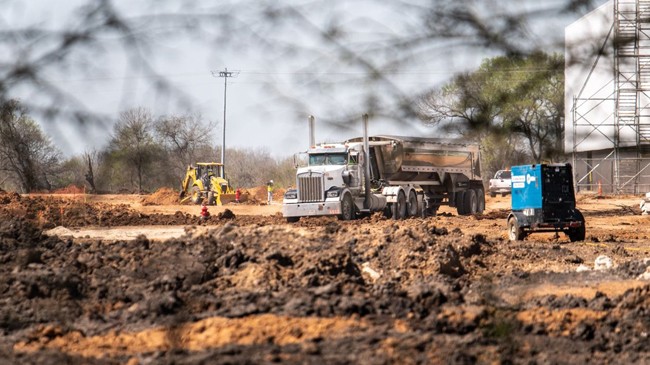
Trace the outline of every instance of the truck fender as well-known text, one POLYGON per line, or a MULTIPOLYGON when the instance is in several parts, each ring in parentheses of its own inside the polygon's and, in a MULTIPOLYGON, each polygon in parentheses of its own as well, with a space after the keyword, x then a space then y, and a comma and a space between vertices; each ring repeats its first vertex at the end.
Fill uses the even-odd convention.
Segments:
POLYGON ((382 195, 386 197, 386 202, 389 203, 394 203, 397 201, 397 197, 400 191, 405 189, 400 186, 387 186, 382 189, 382 195))

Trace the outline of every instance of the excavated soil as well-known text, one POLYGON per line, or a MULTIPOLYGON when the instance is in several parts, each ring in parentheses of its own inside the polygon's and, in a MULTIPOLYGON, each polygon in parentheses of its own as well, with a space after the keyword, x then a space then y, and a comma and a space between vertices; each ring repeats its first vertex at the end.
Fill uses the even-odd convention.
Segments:
POLYGON ((230 206, 215 210, 208 219, 201 219, 197 213, 144 213, 144 207, 130 200, 48 196, 29 196, 0 192, 0 359, 17 364, 165 364, 260 363, 463 364, 650 363, 650 268, 649 217, 640 215, 637 198, 609 199, 582 196, 579 203, 587 220, 587 241, 572 243, 563 235, 537 234, 517 243, 506 240, 507 198, 488 199, 486 215, 462 218, 445 210, 437 217, 391 221, 377 214, 348 223, 329 218, 303 219, 296 224, 286 224, 279 213, 247 215, 230 206), (157 226, 186 225, 184 236, 158 241, 141 235, 131 240, 80 240, 43 233, 52 228, 157 226))

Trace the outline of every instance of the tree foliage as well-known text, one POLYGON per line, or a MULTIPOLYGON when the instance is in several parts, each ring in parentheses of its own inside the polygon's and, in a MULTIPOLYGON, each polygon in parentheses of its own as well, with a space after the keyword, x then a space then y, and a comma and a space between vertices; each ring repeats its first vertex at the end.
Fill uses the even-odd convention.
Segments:
POLYGON ((60 157, 60 153, 54 146, 49 138, 44 134, 40 128, 27 114, 27 110, 16 100, 11 100, 0 105, 0 169, 9 181, 10 180, 24 192, 28 193, 37 190, 51 189, 51 179, 56 175, 60 157))
POLYGON ((429 124, 438 125, 469 138, 482 141, 484 146, 484 158, 496 162, 490 169, 501 169, 522 161, 520 156, 525 155, 529 162, 555 161, 561 158, 562 153, 564 94, 563 71, 564 61, 562 56, 542 53, 535 53, 528 56, 503 56, 486 59, 478 70, 457 76, 451 82, 440 89, 427 94, 420 101, 421 117, 429 124))
POLYGON ((125 168, 123 179, 130 182, 131 186, 136 186, 139 192, 144 191, 145 185, 150 186, 150 179, 145 180, 145 175, 154 176, 152 169, 154 162, 159 159, 163 151, 158 143, 154 140, 153 129, 153 118, 150 112, 143 108, 136 108, 125 111, 121 113, 118 121, 115 125, 113 135, 109 143, 107 153, 110 161, 125 168))

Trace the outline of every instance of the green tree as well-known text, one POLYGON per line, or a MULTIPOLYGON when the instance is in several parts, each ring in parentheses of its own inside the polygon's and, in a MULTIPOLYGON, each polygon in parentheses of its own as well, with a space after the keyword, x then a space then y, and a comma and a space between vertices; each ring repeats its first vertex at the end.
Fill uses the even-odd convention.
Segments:
MULTIPOLYGON (((134 108, 121 113, 118 121, 114 127, 114 132, 107 149, 108 158, 111 163, 113 171, 111 175, 115 177, 115 171, 121 177, 130 181, 132 187, 137 187, 138 192, 143 192, 146 175, 154 175, 152 170, 154 163, 164 155, 161 147, 155 140, 153 134, 153 118, 150 112, 143 108, 134 108)), ((147 185, 150 189, 153 185, 151 180, 147 178, 147 185)))
POLYGON ((542 53, 534 53, 529 56, 502 56, 484 60, 478 70, 460 75, 439 90, 435 90, 422 97, 419 102, 420 116, 426 123, 438 126, 475 140, 484 142, 484 160, 492 161, 492 168, 499 169, 520 161, 523 152, 531 161, 539 162, 543 159, 555 160, 563 153, 560 148, 563 135, 563 57, 559 55, 549 55, 542 53), (526 149, 521 141, 526 141, 526 149))
POLYGON ((28 116, 27 111, 17 100, 11 100, 0 105, 0 169, 6 173, 7 179, 13 180, 18 187, 25 193, 43 189, 51 189, 51 179, 57 172, 59 166, 60 154, 51 141, 43 132, 37 123, 28 116))

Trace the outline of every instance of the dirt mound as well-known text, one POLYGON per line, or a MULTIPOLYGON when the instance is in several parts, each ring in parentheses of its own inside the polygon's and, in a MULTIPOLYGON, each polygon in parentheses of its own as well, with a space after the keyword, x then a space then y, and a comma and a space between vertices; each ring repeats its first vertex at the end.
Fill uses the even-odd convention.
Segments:
POLYGON ((69 185, 63 188, 57 189, 51 192, 53 194, 84 194, 86 193, 85 186, 80 187, 73 185, 69 185))
POLYGON ((142 205, 169 205, 180 204, 179 193, 170 188, 163 187, 159 189, 152 194, 148 195, 142 199, 142 205))
MULTIPOLYGON (((94 242, 76 244, 41 235, 39 228, 28 220, 12 219, 0 224, 0 329, 4 334, 0 349, 6 359, 52 359, 45 362, 92 363, 125 363, 135 357, 147 362, 199 363, 218 358, 220 362, 263 362, 273 359, 292 362, 431 362, 454 363, 503 361, 606 362, 639 363, 649 359, 646 331, 650 321, 645 315, 650 289, 647 285, 610 297, 602 293, 589 298, 543 296, 533 300, 506 300, 508 291, 520 292, 526 283, 573 281, 571 274, 524 274, 498 267, 526 254, 528 262, 539 254, 555 260, 569 254, 566 249, 549 247, 534 249, 524 243, 505 247, 500 240, 478 234, 466 235, 459 229, 447 229, 454 217, 400 221, 366 219, 354 222, 316 220, 308 227, 281 224, 240 226, 232 219, 206 233, 154 244, 142 236, 135 241, 106 244, 94 242), (472 280, 476 275, 497 271, 499 276, 483 275, 481 280, 472 280)), ((634 275, 643 268, 634 266, 634 270, 621 270, 621 275, 634 275)))
MULTIPOLYGON (((260 186, 248 189, 247 191, 251 193, 251 202, 255 204, 266 204, 268 200, 268 193, 267 186, 263 185, 265 186, 260 186)), ((273 202, 282 202, 286 189, 282 188, 275 187, 273 190, 273 202)))
POLYGON ((611 235, 614 239, 573 243, 541 235, 514 242, 507 241, 501 209, 477 218, 445 214, 425 219, 389 220, 378 214, 351 222, 330 217, 307 219, 288 225, 281 216, 243 216, 226 210, 205 220, 186 214, 142 214, 128 206, 0 193, 0 357, 9 363, 80 364, 153 363, 453 363, 650 363, 647 308, 650 304, 650 284, 639 277, 648 272, 647 217, 604 217, 611 230, 589 233, 595 237, 611 235), (50 225, 70 227, 86 225, 126 225, 187 224, 186 236, 161 242, 142 236, 128 242, 74 241, 43 234, 41 228, 50 225), (577 265, 592 266, 599 255, 607 255, 615 265, 611 269, 576 272, 577 265), (629 231, 640 237, 634 240, 622 233, 629 231))
POLYGON ((232 211, 228 210, 216 215, 212 215, 206 219, 202 219, 198 214, 189 214, 178 211, 173 214, 145 214, 137 211, 125 204, 114 204, 86 202, 76 199, 63 199, 39 196, 33 197, 23 197, 15 193, 0 193, 0 219, 8 220, 14 217, 22 217, 43 229, 49 229, 59 226, 70 227, 99 226, 104 227, 127 226, 162 225, 210 225, 223 224, 223 220, 233 220, 242 225, 258 225, 279 224, 284 222, 281 215, 271 216, 236 216, 232 211))

